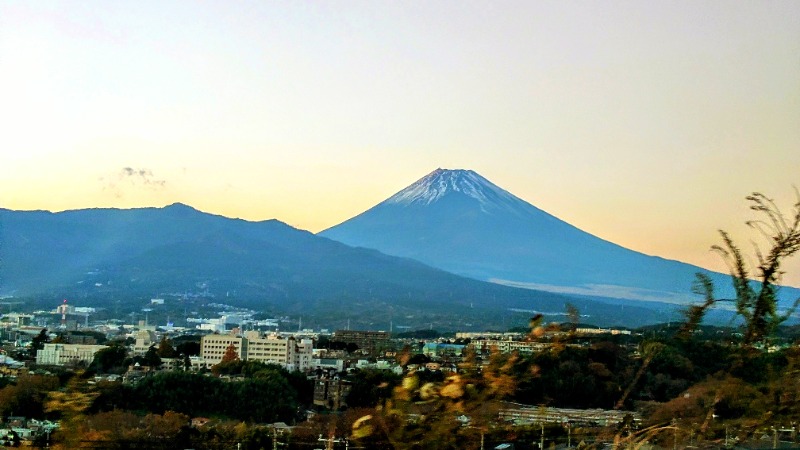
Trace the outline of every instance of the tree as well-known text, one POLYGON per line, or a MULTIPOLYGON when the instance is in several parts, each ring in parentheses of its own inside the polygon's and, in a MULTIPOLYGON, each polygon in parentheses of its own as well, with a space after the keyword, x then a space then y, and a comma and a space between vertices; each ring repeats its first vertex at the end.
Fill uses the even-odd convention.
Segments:
POLYGON ((410 371, 393 390, 392 396, 375 412, 361 417, 353 423, 351 437, 366 445, 369 439, 389 440, 389 447, 399 450, 409 449, 476 449, 480 447, 481 436, 489 432, 501 406, 499 402, 511 396, 515 390, 514 367, 518 359, 516 354, 504 355, 494 350, 487 365, 482 364, 469 351, 459 368, 459 373, 450 375, 441 382, 425 381, 420 376, 420 372, 410 371))
MULTIPOLYGON (((781 323, 787 319, 800 302, 799 297, 787 313, 780 314, 777 307, 779 286, 783 273, 781 264, 800 250, 800 192, 796 192, 797 197, 792 214, 788 218, 782 213, 773 200, 758 192, 745 197, 750 203, 750 209, 758 213, 762 218, 745 223, 754 230, 769 244, 767 252, 754 243, 757 265, 753 274, 749 268, 741 251, 727 231, 719 230, 723 243, 712 246, 712 250, 720 254, 728 266, 731 275, 736 296, 735 302, 737 313, 744 318, 744 343, 749 344, 763 340, 781 323)), ((710 278, 703 274, 697 274, 698 280, 694 291, 706 296, 704 304, 691 306, 685 313, 688 320, 682 331, 686 334, 691 333, 700 322, 706 310, 718 301, 714 293, 714 285, 710 278)))
POLYGON ((18 378, 15 384, 11 384, 6 386, 0 390, 0 417, 8 415, 18 415, 39 418, 43 416, 43 406, 48 393, 59 388, 59 382, 58 378, 54 376, 32 375, 25 375, 18 378))
POLYGON ((123 373, 125 370, 125 362, 127 358, 127 349, 123 346, 119 344, 115 344, 106 348, 99 350, 95 355, 90 368, 95 370, 100 373, 123 373))
POLYGON ((20 439, 18 433, 12 430, 4 430, 7 431, 3 434, 0 434, 0 445, 7 447, 20 447, 20 439))
POLYGON ((38 335, 32 338, 31 345, 33 352, 33 356, 36 356, 37 352, 43 348, 45 343, 49 343, 50 339, 46 327, 40 331, 38 335))
POLYGON ((222 358, 221 363, 228 363, 240 360, 239 356, 234 345, 230 344, 227 348, 222 358))
POLYGON ((144 356, 144 365, 156 369, 160 367, 162 363, 161 359, 154 345, 151 345, 148 349, 144 356))
POLYGON ((184 341, 177 344, 176 351, 180 354, 191 356, 199 356, 200 352, 200 343, 196 341, 184 341))
POLYGON ((160 358, 174 358, 178 356, 178 354, 171 344, 167 339, 166 336, 162 336, 162 338, 157 349, 157 353, 160 358))

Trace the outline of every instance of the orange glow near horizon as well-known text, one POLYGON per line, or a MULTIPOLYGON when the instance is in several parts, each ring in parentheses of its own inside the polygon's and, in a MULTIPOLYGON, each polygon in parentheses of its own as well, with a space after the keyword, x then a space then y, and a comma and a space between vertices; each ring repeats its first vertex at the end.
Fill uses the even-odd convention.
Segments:
MULTIPOLYGON (((251 220, 277 219, 314 233, 357 215, 438 167, 472 169, 513 194, 592 234, 638 251, 724 271, 724 265, 708 248, 718 241, 717 228, 731 231, 744 248, 752 235, 743 224, 750 216, 744 197, 754 190, 772 196, 787 210, 795 199, 792 187, 800 184, 800 4, 787 1, 760 3, 737 0, 661 4, 612 1, 593 3, 469 3, 444 1, 431 5, 341 2, 325 4, 255 2, 85 5, 79 2, 0 3, 0 207, 21 210, 160 206, 181 202, 207 212, 251 220)), ((800 262, 795 257, 786 268, 786 282, 800 287, 800 262)))

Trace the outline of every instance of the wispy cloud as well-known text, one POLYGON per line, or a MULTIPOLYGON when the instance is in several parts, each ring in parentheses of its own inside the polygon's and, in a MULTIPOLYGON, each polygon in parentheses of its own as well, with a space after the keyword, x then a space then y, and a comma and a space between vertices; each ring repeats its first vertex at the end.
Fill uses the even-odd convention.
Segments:
POLYGON ((118 198, 122 198, 126 190, 132 188, 141 188, 153 190, 160 190, 166 187, 166 180, 157 178, 150 169, 144 168, 123 167, 122 169, 108 176, 99 178, 103 185, 103 190, 110 191, 118 198))

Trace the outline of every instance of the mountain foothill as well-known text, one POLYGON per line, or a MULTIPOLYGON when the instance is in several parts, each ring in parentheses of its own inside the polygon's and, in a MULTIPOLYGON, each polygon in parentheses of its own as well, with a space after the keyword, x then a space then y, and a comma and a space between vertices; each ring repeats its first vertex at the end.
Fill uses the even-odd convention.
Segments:
MULTIPOLYGON (((60 212, 0 210, 0 296, 48 301, 68 297, 99 306, 132 302, 166 294, 240 306, 303 316, 306 323, 338 323, 350 319, 363 328, 389 328, 391 322, 412 327, 435 326, 440 329, 498 328, 525 323, 532 314, 543 313, 554 321, 564 321, 567 303, 576 306, 585 320, 600 325, 634 326, 675 319, 677 308, 692 300, 690 286, 698 267, 638 253, 588 234, 501 189, 471 170, 437 170, 367 211, 316 235, 275 220, 253 222, 205 213, 179 203, 160 208, 112 209, 85 209, 60 212)), ((709 274, 723 280, 725 275, 709 274)))

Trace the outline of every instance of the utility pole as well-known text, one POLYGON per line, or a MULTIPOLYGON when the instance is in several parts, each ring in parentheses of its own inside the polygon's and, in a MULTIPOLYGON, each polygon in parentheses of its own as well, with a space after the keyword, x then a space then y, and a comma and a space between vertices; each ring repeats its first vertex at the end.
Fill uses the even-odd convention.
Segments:
POLYGON ((672 422, 674 434, 673 443, 673 450, 677 450, 677 437, 678 431, 677 420, 673 418, 672 422))
POLYGON ((327 439, 323 437, 321 433, 317 441, 326 442, 326 450, 334 450, 334 443, 338 443, 343 442, 345 443, 345 450, 349 450, 349 439, 345 437, 346 438, 337 438, 332 433, 327 439))
POLYGON ((540 446, 540 450, 544 450, 544 437, 545 439, 544 432, 544 422, 542 422, 541 425, 541 431, 540 446))
POLYGON ((571 427, 568 422, 567 426, 568 436, 568 448, 571 448, 571 427))

